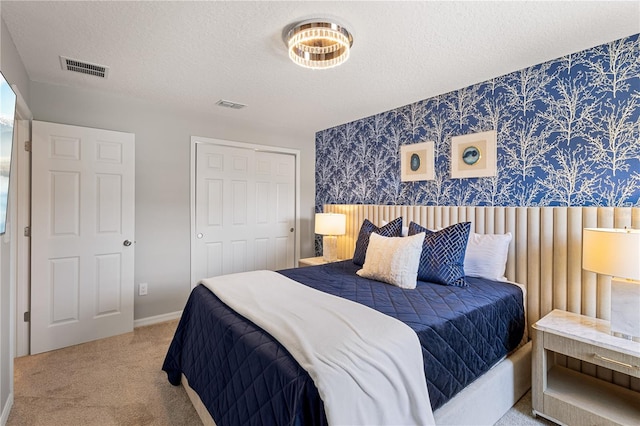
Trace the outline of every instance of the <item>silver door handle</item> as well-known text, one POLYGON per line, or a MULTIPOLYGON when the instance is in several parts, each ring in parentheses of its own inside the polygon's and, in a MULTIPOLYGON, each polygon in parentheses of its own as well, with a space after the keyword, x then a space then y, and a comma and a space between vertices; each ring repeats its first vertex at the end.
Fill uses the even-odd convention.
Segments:
POLYGON ((131 246, 132 242, 129 240, 125 240, 123 243, 124 246, 126 247, 131 246))

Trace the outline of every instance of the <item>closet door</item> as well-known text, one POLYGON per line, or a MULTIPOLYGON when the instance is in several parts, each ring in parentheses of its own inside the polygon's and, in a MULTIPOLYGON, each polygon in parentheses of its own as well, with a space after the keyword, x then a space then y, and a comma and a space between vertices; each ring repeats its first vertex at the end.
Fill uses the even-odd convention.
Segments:
POLYGON ((295 217, 296 213, 295 186, 295 156, 291 154, 261 151, 248 148, 208 143, 196 143, 195 195, 195 234, 192 238, 192 287, 202 278, 261 269, 274 270, 294 267, 295 262, 295 217))

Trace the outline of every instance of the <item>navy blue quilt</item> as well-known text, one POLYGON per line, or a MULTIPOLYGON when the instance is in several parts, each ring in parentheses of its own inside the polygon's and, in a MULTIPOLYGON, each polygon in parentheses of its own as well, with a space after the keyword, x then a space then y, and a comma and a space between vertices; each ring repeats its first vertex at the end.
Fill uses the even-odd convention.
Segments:
MULTIPOLYGON (((525 325, 522 291, 511 284, 466 277, 469 287, 453 287, 419 281, 415 290, 407 290, 359 277, 355 273, 360 267, 346 261, 320 266, 285 270, 280 273, 314 288, 358 302, 403 321, 417 333, 422 346, 426 378, 432 409, 437 409, 517 346, 523 335, 525 325)), ((171 383, 178 385, 182 371, 219 425, 262 424, 327 424, 323 406, 312 380, 283 347, 268 334, 227 307, 205 287, 198 286, 189 298, 163 366, 171 383)))

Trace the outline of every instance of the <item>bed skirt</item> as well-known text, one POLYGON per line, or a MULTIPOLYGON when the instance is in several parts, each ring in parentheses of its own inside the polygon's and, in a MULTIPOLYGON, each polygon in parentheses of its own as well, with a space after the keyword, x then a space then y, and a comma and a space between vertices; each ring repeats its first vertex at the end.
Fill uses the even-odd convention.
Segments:
MULTIPOLYGON (((528 342, 460 392, 448 402, 433 413, 437 424, 448 425, 494 425, 531 387, 531 353, 532 343, 528 342)), ((216 426, 215 422, 195 391, 189 386, 187 378, 183 374, 181 382, 200 418, 205 426, 216 426)))

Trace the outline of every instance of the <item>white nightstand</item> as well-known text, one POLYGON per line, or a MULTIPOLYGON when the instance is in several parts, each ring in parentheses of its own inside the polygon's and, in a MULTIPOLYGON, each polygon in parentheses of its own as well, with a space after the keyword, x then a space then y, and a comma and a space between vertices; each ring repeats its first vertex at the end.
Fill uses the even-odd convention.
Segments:
POLYGON ((299 259, 299 267, 313 266, 322 265, 330 262, 325 261, 322 256, 317 256, 319 257, 315 257, 299 259))
POLYGON ((556 362, 565 356, 609 369, 631 377, 640 378, 640 343, 610 335, 610 322, 559 310, 555 310, 533 325, 532 401, 533 413, 562 424, 640 424, 640 392, 623 387, 562 366, 556 362))

